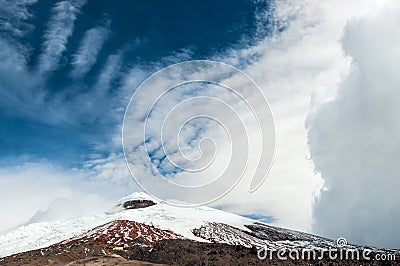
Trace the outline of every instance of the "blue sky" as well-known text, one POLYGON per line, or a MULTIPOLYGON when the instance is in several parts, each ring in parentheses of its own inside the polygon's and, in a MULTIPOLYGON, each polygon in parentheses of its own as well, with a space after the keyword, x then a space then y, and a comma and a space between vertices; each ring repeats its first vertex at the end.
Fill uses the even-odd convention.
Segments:
POLYGON ((53 161, 68 167, 78 165, 91 153, 107 153, 107 148, 97 151, 96 142, 107 143, 115 129, 121 122, 121 112, 127 103, 125 96, 135 90, 123 91, 124 78, 134 67, 145 67, 150 71, 177 60, 174 55, 182 53, 185 58, 204 59, 231 48, 247 46, 257 41, 258 35, 255 15, 257 10, 267 8, 265 3, 256 4, 248 1, 237 1, 233 6, 227 1, 168 2, 162 1, 141 2, 121 0, 117 3, 106 1, 74 1, 70 2, 38 1, 26 6, 15 4, 14 13, 3 15, 5 20, 19 20, 13 32, 3 25, 1 33, 7 46, 11 46, 18 55, 18 61, 23 67, 22 71, 11 69, 5 66, 1 70, 2 81, 0 107, 0 120, 2 131, 0 142, 2 158, 25 156, 53 161), (48 44, 63 46, 60 51, 48 51, 48 44), (34 102, 35 92, 39 92, 43 97, 34 102), (27 14, 26 20, 21 19, 18 12, 27 14), (49 69, 44 70, 46 62, 51 63, 49 69), (221 16, 221 12, 228 12, 230 16, 221 16), (87 60, 86 64, 80 64, 78 60, 87 60), (102 75, 109 75, 101 82, 102 75), (75 9, 66 14, 68 8, 75 9), (90 102, 86 102, 86 97, 90 97, 90 102), (107 64, 113 68, 107 70, 107 64))

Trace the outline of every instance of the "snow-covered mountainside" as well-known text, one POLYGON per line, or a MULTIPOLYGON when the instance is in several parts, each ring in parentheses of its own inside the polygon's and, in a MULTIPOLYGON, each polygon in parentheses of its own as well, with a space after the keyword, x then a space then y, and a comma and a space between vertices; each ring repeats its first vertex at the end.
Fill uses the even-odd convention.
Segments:
POLYGON ((78 237, 97 227, 119 220, 133 221, 158 228, 162 230, 167 230, 189 239, 200 241, 206 241, 205 239, 195 236, 192 232, 193 228, 198 228, 211 221, 221 223, 225 223, 245 230, 244 224, 250 224, 255 221, 237 215, 214 209, 207 207, 185 208, 176 207, 163 203, 157 203, 151 197, 144 193, 134 193, 119 201, 116 207, 106 213, 93 216, 76 219, 36 223, 21 227, 10 231, 0 236, 0 257, 6 256, 17 253, 49 246, 60 242, 70 238, 78 237), (122 204, 134 200, 151 200, 157 204, 143 208, 129 209, 124 208, 122 204))
POLYGON ((142 244, 152 244, 161 240, 182 239, 193 240, 198 242, 221 243, 232 245, 237 245, 249 248, 267 247, 271 249, 286 248, 321 248, 336 247, 336 242, 328 239, 304 233, 267 225, 233 214, 207 207, 186 208, 176 207, 160 202, 155 201, 145 193, 135 193, 122 199, 113 209, 106 213, 94 216, 63 221, 57 221, 32 224, 18 228, 0 236, 0 257, 51 246, 55 244, 60 245, 80 242, 106 246, 110 248, 122 246, 128 246, 136 240, 140 240, 142 244))

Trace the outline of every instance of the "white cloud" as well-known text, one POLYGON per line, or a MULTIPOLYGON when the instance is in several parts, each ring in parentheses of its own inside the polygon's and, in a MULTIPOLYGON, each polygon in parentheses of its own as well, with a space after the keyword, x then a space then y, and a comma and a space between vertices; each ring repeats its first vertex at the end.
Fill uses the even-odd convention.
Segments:
POLYGON ((81 7, 85 4, 86 0, 77 0, 75 1, 63 1, 56 3, 52 10, 52 15, 48 24, 48 28, 44 37, 43 52, 40 57, 39 62, 39 71, 40 73, 52 71, 58 68, 58 64, 63 52, 66 50, 67 41, 72 34, 74 29, 74 24, 81 7))
POLYGON ((275 9, 277 22, 276 27, 285 27, 284 31, 268 38, 255 47, 239 51, 230 51, 230 56, 223 55, 217 58, 228 62, 239 63, 245 61, 243 57, 254 58, 244 70, 255 79, 258 84, 262 87, 271 105, 276 124, 276 131, 277 149, 275 159, 269 177, 261 188, 253 194, 248 194, 245 180, 233 191, 217 203, 234 212, 251 213, 260 213, 274 216, 278 225, 310 231, 316 229, 312 227, 313 204, 315 195, 320 194, 319 189, 323 183, 319 172, 315 173, 313 162, 310 158, 305 122, 311 107, 316 108, 326 102, 335 98, 337 94, 337 86, 350 70, 351 66, 351 59, 343 53, 341 41, 345 27, 350 20, 355 20, 361 17, 374 15, 385 2, 382 1, 277 1, 275 9))
POLYGON ((249 214, 254 213, 270 215, 276 218, 275 224, 287 227, 310 231, 311 227, 312 204, 314 196, 321 184, 321 177, 314 172, 307 145, 307 133, 304 124, 309 108, 312 92, 318 88, 333 87, 340 79, 341 74, 347 72, 349 61, 343 56, 339 43, 341 30, 347 20, 343 17, 341 23, 334 22, 320 18, 320 13, 328 7, 318 2, 280 1, 275 8, 276 12, 277 27, 286 26, 285 31, 265 40, 258 45, 242 51, 232 51, 233 58, 228 56, 219 58, 233 63, 242 61, 245 56, 256 58, 244 69, 263 89, 270 103, 275 118, 277 148, 273 165, 270 173, 265 183, 259 190, 252 194, 247 191, 248 181, 244 180, 238 187, 221 200, 216 203, 232 211, 249 214))
MULTIPOLYGON (((2 216, 0 223, 0 233, 20 225, 35 222, 63 219, 83 216, 98 213, 109 209, 120 198, 133 190, 134 182, 129 178, 117 181, 109 176, 97 176, 95 171, 89 169, 83 170, 65 170, 55 166, 42 162, 38 163, 26 163, 11 167, 3 167, 0 171, 0 199, 2 203, 0 206, 0 212, 2 216)), ((113 172, 111 177, 115 177, 113 172)))
POLYGON ((314 231, 334 238, 341 236, 346 237, 351 242, 396 248, 400 245, 400 234, 398 228, 398 221, 400 217, 399 201, 400 171, 398 162, 400 146, 400 126, 398 108, 400 104, 400 78, 398 74, 400 67, 400 36, 397 29, 400 24, 400 4, 389 1, 386 6, 367 16, 348 22, 342 42, 344 50, 352 59, 352 66, 349 75, 340 83, 336 99, 320 106, 315 109, 309 121, 309 140, 312 157, 317 171, 321 173, 324 180, 324 187, 314 209, 314 231))
POLYGON ((77 78, 81 78, 87 74, 95 63, 97 59, 97 56, 101 49, 103 44, 107 40, 109 33, 108 24, 111 22, 107 21, 105 26, 99 26, 91 29, 86 32, 81 42, 81 44, 77 52, 73 57, 72 66, 73 64, 73 69, 71 73, 72 77, 77 78))
POLYGON ((22 37, 32 30, 33 26, 26 21, 32 17, 32 15, 29 8, 37 2, 37 0, 26 0, 14 1, 0 0, 0 28, 7 33, 8 37, 13 37, 17 38, 22 37))
MULTIPOLYGON (((116 93, 110 94, 110 87, 114 79, 120 74, 123 58, 122 52, 108 56, 104 66, 97 77, 97 81, 87 92, 81 93, 70 86, 65 86, 59 87, 57 93, 51 93, 53 88, 50 89, 46 81, 48 74, 39 75, 25 66, 24 53, 19 50, 17 45, 13 44, 12 40, 0 38, 0 76, 2 80, 0 92, 0 100, 2 111, 12 116, 19 116, 31 119, 45 124, 54 126, 61 125, 75 126, 81 123, 93 123, 94 120, 99 121, 99 116, 104 124, 116 121, 116 114, 121 115, 122 111, 119 104, 126 101, 126 87, 120 90, 116 88, 116 93), (96 104, 102 108, 95 107, 96 104)), ((76 67, 80 71, 80 75, 91 67, 83 61, 76 67)), ((42 58, 49 55, 41 54, 42 58)), ((50 60, 51 64, 57 62, 50 60)), ((129 91, 133 88, 129 86, 129 91)))
POLYGON ((112 55, 108 56, 107 60, 101 72, 98 77, 97 81, 94 87, 95 87, 96 90, 99 90, 104 93, 108 91, 112 82, 119 73, 119 72, 121 68, 121 54, 114 54, 116 55, 112 55))
POLYGON ((7 113, 11 111, 15 107, 14 111, 18 114, 26 114, 28 115, 34 113, 37 109, 38 105, 42 104, 44 94, 43 91, 36 89, 41 80, 30 73, 25 71, 24 66, 25 64, 23 55, 11 41, 0 38, 0 75, 2 82, 0 92, 0 101, 3 111, 7 113))

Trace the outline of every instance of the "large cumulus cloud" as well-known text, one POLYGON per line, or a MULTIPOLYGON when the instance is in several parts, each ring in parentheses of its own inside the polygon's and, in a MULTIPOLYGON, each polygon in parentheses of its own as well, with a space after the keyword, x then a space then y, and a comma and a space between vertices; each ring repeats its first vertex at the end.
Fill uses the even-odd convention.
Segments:
POLYGON ((400 122, 399 117, 400 95, 400 36, 397 29, 400 24, 400 5, 392 3, 370 16, 351 21, 347 24, 342 42, 345 53, 352 58, 352 66, 349 74, 339 86, 337 98, 317 108, 310 118, 308 138, 312 157, 317 171, 321 173, 324 180, 324 187, 316 201, 313 213, 313 231, 335 238, 343 235, 351 242, 390 247, 400 247, 400 232, 398 228, 400 195, 398 191, 400 187, 400 122))

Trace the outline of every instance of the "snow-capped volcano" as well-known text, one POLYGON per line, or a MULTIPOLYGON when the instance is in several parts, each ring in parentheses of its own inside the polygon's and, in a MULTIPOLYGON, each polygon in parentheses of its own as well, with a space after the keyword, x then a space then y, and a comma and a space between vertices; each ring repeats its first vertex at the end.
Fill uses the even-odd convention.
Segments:
POLYGON ((202 238, 195 236, 192 232, 193 229, 202 227, 208 222, 214 222, 227 224, 245 230, 244 224, 254 224, 253 220, 215 209, 207 207, 186 208, 176 207, 162 202, 158 202, 151 197, 147 193, 136 192, 120 200, 115 207, 108 212, 92 216, 67 220, 36 223, 20 227, 0 236, 0 257, 6 256, 17 253, 44 247, 63 241, 67 239, 77 237, 99 226, 115 221, 121 220, 132 221, 164 230, 169 230, 188 239, 199 241, 207 241, 202 238), (151 201, 157 204, 145 208, 129 209, 124 208, 123 204, 132 200, 143 201, 151 201))
MULTIPOLYGON (((136 245, 151 246, 163 240, 171 240, 194 241, 198 243, 213 243, 257 249, 265 247, 272 250, 283 249, 323 249, 336 247, 336 242, 332 240, 305 233, 276 227, 261 223, 238 215, 207 207, 183 208, 156 201, 144 193, 135 193, 120 200, 115 207, 106 213, 77 219, 36 223, 18 228, 0 236, 0 258, 23 252, 49 247, 63 247, 63 250, 78 246, 82 243, 100 246, 103 253, 108 253, 104 250, 110 250, 117 248, 131 247, 136 245)), ((368 249, 374 252, 389 252, 367 247, 357 247, 364 249, 368 249)), ((351 244, 346 246, 356 248, 351 244)), ((45 254, 42 249, 41 254, 45 254)))

